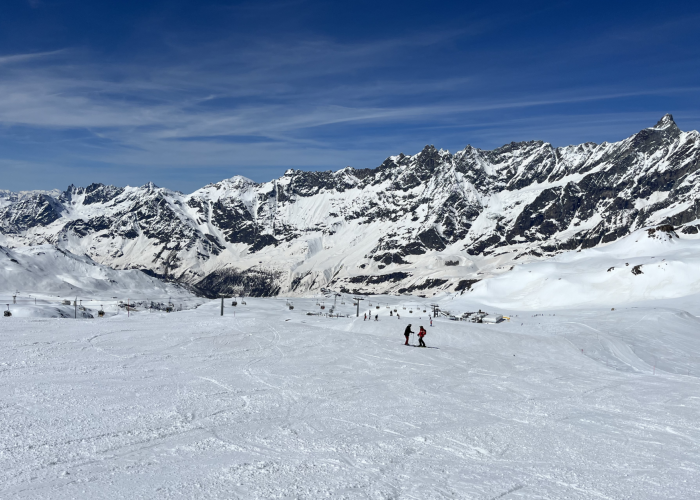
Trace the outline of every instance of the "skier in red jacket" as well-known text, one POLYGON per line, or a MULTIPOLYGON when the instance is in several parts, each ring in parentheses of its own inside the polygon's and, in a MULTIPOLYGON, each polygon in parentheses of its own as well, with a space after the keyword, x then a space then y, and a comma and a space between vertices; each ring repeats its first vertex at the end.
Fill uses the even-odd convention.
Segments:
POLYGON ((419 333, 418 332, 419 342, 419 346, 422 347, 426 347, 425 342, 424 344, 423 338, 427 333, 423 326, 420 326, 419 333))

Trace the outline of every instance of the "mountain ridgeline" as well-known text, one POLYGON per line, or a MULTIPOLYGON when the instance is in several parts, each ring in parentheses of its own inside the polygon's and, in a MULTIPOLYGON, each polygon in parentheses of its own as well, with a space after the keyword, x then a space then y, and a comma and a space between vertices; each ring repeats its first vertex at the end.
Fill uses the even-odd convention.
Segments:
POLYGON ((250 295, 309 294, 325 288, 352 293, 411 293, 425 296, 447 291, 466 291, 479 280, 508 271, 516 264, 560 253, 602 245, 616 240, 641 227, 667 224, 686 234, 698 233, 700 133, 681 131, 668 114, 655 125, 619 142, 560 147, 539 141, 512 143, 488 152, 469 146, 454 154, 428 146, 414 156, 399 155, 388 158, 378 168, 315 172, 288 170, 281 178, 259 184, 238 176, 205 187, 187 195, 150 184, 135 189, 94 184, 84 187, 70 186, 65 192, 0 192, 0 245, 13 246, 51 244, 117 269, 139 269, 151 275, 186 283, 208 295, 245 293, 250 295))

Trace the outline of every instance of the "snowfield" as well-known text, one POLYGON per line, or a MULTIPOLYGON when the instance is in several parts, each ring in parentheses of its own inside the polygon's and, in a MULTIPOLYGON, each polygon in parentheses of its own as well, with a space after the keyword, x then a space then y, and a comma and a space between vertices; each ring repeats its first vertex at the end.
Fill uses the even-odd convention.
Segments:
POLYGON ((108 316, 121 313, 127 314, 125 306, 136 304, 137 309, 160 307, 164 309, 170 303, 174 309, 193 308, 205 301, 181 286, 152 277, 139 270, 115 270, 97 263, 88 257, 73 254, 51 245, 40 245, 10 249, 0 246, 0 304, 4 310, 9 308, 13 316, 54 318, 97 317, 100 309, 108 316), (81 307, 75 308, 76 299, 81 307))
MULTIPOLYGON (((362 302, 361 310, 380 314, 379 321, 309 316, 305 312, 321 310, 314 299, 295 299, 292 312, 282 299, 249 299, 219 316, 218 300, 178 313, 140 313, 95 319, 0 318, 0 498, 17 498, 201 498, 544 499, 691 499, 700 497, 700 325, 694 311, 675 309, 671 300, 634 307, 524 312, 487 307, 488 311, 509 315, 512 320, 492 326, 438 319, 429 328, 424 301, 377 296, 362 302), (428 328, 427 349, 403 346, 403 330, 407 323, 428 328), (387 315, 396 308, 402 319, 387 315)), ((455 312, 471 310, 464 297, 450 301, 455 312)), ((338 302, 338 311, 349 315, 355 307, 338 302)), ((689 297, 683 304, 700 303, 689 297)))
POLYGON ((577 251, 569 251, 548 259, 515 266, 509 272, 478 282, 467 299, 495 306, 534 310, 549 308, 593 306, 606 305, 610 307, 646 300, 672 299, 700 293, 700 240, 695 235, 679 237, 675 232, 657 231, 653 229, 641 229, 617 241, 599 247, 577 251))

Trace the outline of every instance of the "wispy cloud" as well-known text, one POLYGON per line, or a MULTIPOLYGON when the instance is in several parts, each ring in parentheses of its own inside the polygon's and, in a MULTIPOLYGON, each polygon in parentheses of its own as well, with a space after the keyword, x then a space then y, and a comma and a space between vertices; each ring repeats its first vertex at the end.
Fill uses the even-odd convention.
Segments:
MULTIPOLYGON (((527 55, 528 47, 483 49, 473 57, 451 60, 442 54, 444 46, 488 29, 478 23, 463 28, 343 42, 319 36, 267 38, 247 36, 192 45, 170 37, 162 53, 148 52, 137 58, 102 61, 98 55, 84 48, 0 56, 0 144, 5 160, 67 167, 73 165, 191 169, 234 169, 251 177, 253 169, 314 168, 339 168, 349 164, 362 167, 378 165, 384 157, 402 150, 410 154, 429 141, 445 149, 470 142, 483 148, 522 138, 569 142, 589 140, 604 119, 623 128, 643 118, 621 108, 622 121, 613 120, 612 103, 643 103, 655 113, 669 103, 698 98, 700 90, 690 79, 629 81, 623 78, 595 78, 564 86, 556 70, 573 66, 576 62, 527 55)), ((565 48, 550 51, 561 58, 569 48, 565 48)), ((152 173, 158 182, 156 170, 143 169, 138 175, 152 173)), ((193 178, 190 186, 204 183, 193 178)))
POLYGON ((15 54, 10 55, 0 56, 0 65, 3 65, 15 63, 21 63, 41 58, 44 58, 56 55, 65 52, 62 50, 56 50, 52 51, 31 53, 15 54))

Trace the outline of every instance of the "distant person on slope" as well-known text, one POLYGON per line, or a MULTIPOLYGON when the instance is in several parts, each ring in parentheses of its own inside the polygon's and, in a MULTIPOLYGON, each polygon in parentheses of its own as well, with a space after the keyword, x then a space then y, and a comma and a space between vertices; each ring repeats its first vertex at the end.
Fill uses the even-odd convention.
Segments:
POLYGON ((365 312, 363 321, 366 321, 367 319, 367 315, 365 312))
POLYGON ((424 344, 423 338, 427 333, 423 326, 420 326, 419 333, 418 332, 419 342, 419 346, 422 347, 426 347, 425 342, 424 344))
POLYGON ((404 334, 406 340, 404 345, 409 345, 409 338, 411 333, 415 333, 411 331, 411 324, 409 324, 406 328, 404 334))

